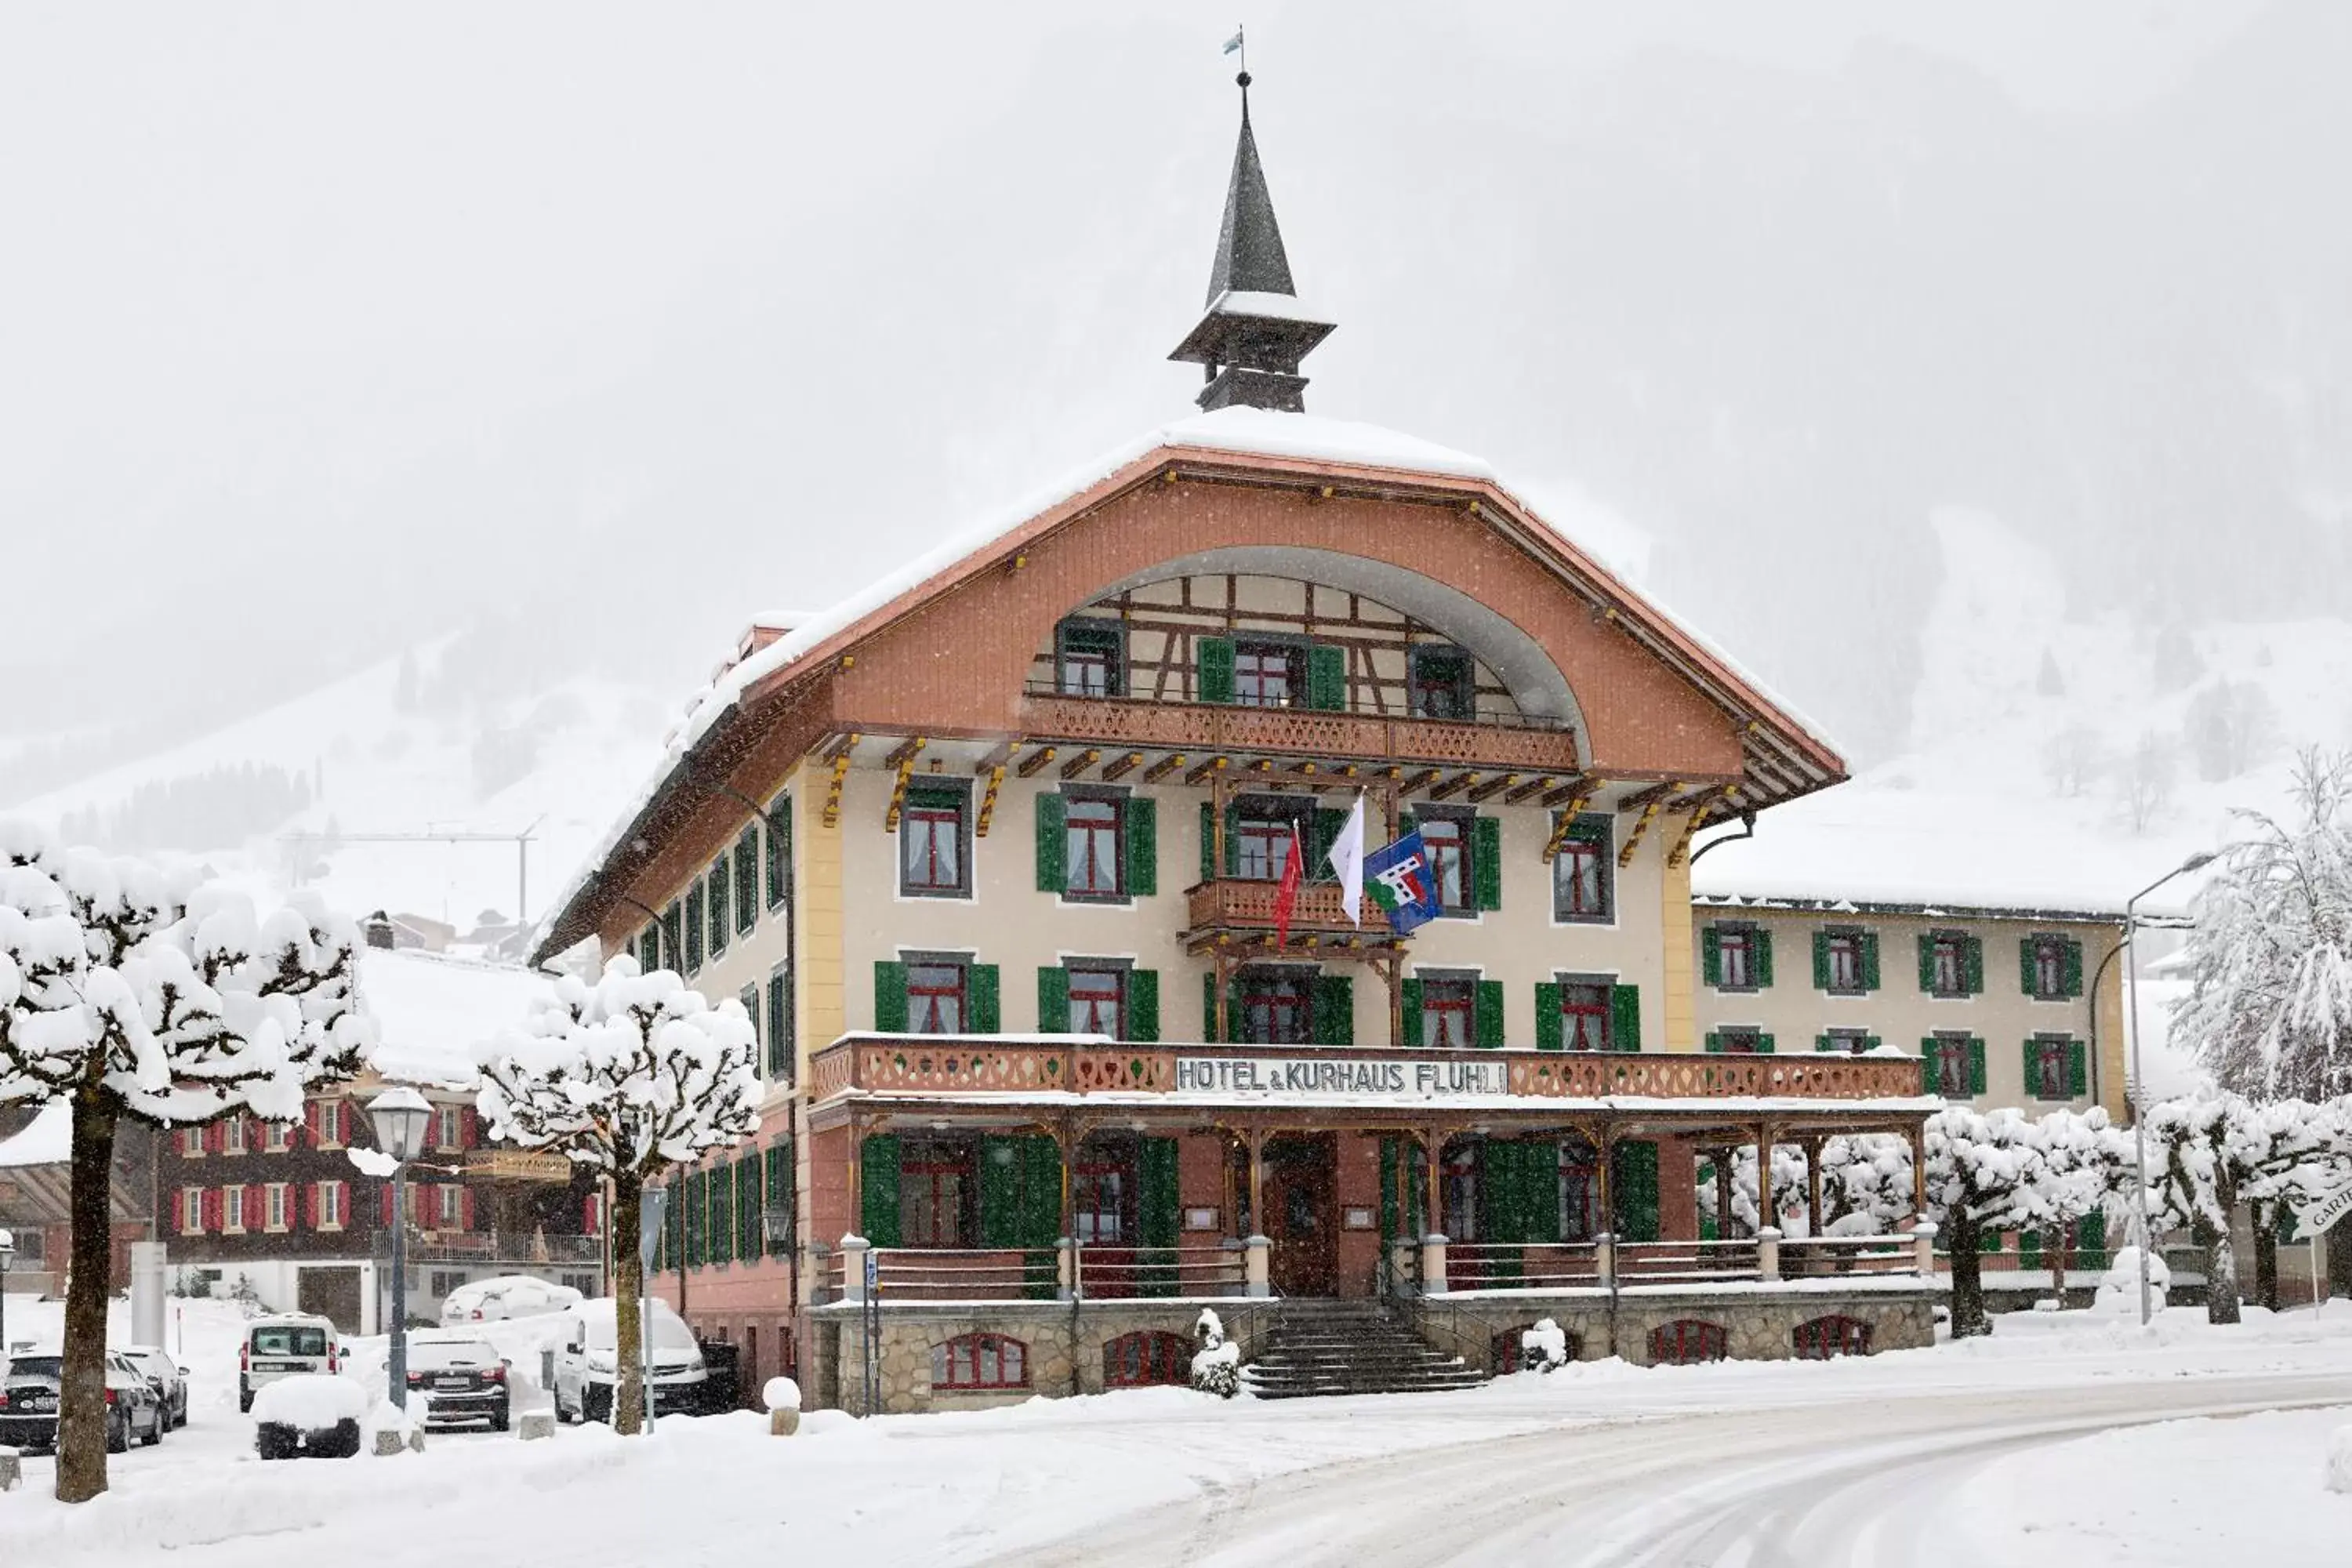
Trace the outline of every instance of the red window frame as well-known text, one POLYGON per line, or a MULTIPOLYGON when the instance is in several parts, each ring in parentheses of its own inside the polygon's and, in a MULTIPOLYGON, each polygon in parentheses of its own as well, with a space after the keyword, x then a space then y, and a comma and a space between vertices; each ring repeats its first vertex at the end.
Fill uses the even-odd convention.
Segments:
POLYGON ((1124 816, 1119 801, 1097 796, 1073 796, 1065 801, 1066 861, 1065 895, 1075 898, 1123 898, 1124 816))
POLYGON ((1717 930, 1718 989, 1756 989, 1754 957, 1754 929, 1744 925, 1722 925, 1717 930))
POLYGON ((908 1032, 919 1034, 949 1035, 961 1034, 968 1016, 968 966, 961 964, 909 963, 907 968, 908 1032))
POLYGON ((1026 1343, 1009 1336, 977 1331, 954 1337, 934 1347, 932 1387, 936 1390, 1017 1390, 1030 1387, 1026 1343))
POLYGON ((1264 708, 1292 707, 1297 674, 1297 649, 1286 644, 1243 640, 1234 645, 1234 702, 1239 706, 1264 708))
POLYGON ((1801 1323, 1792 1331, 1792 1348, 1796 1359, 1825 1360, 1843 1355, 1870 1355, 1874 1331, 1870 1323, 1841 1314, 1831 1314, 1801 1323))
POLYGON ((1970 1052, 1969 1037, 1958 1034, 1939 1034, 1935 1037, 1936 1069, 1938 1094, 1944 1099, 1963 1100, 1970 1098, 1970 1052))
POLYGON ((908 805, 902 809, 899 826, 901 840, 900 879, 902 891, 918 896, 960 895, 968 890, 969 861, 963 838, 964 805, 961 802, 944 805, 934 802, 908 805))
POLYGON ((1297 826, 1291 818, 1249 815, 1237 816, 1234 825, 1234 876, 1241 879, 1279 881, 1297 826))
POLYGON ((1181 1335, 1162 1331, 1133 1331, 1106 1342, 1103 1351, 1103 1384, 1106 1389, 1189 1384, 1192 1346, 1181 1335))
POLYGON ((1136 1173, 1131 1163, 1088 1150, 1081 1153, 1071 1168, 1071 1197, 1075 1238, 1089 1246, 1120 1247, 1129 1244, 1130 1227, 1129 1215, 1136 1190, 1136 1173))
POLYGON ((1467 722, 1475 714, 1475 667, 1467 654, 1456 648, 1420 647, 1412 651, 1409 674, 1409 710, 1412 717, 1467 722), (1444 675, 1432 673, 1433 667, 1443 668, 1444 675))
POLYGON ((1697 1364, 1727 1359, 1727 1335, 1724 1326, 1696 1319, 1682 1319, 1659 1326, 1650 1333, 1650 1358, 1653 1364, 1668 1365, 1697 1364))
POLYGON ((1826 938, 1826 949, 1828 989, 1832 992, 1859 992, 1864 989, 1862 936, 1858 932, 1829 932, 1826 938))
POLYGON ((1967 982, 1966 937, 1955 934, 1937 934, 1932 937, 1931 973, 1934 984, 1932 994, 1940 997, 1956 997, 1968 995, 1967 982))
POLYGON ((1730 1027, 1717 1031, 1720 1047, 1720 1054, 1762 1054, 1762 1030, 1753 1027, 1730 1027))
POLYGON ((1308 1044, 1312 1042, 1312 980, 1282 973, 1243 971, 1242 1030, 1250 1043, 1292 1045, 1308 1044), (1288 1029, 1277 1026, 1287 1020, 1288 1029))
POLYGON ((1465 821, 1457 816, 1417 816, 1415 823, 1422 834, 1441 909, 1449 913, 1471 912, 1474 890, 1471 838, 1465 821))
POLYGON ((1559 1158, 1559 1210, 1562 1242, 1586 1242, 1607 1226, 1601 1205, 1601 1167, 1599 1152, 1591 1144, 1577 1139, 1561 1142, 1559 1158))
POLYGON ((977 1191, 976 1149, 971 1144, 924 1139, 909 1141, 901 1148, 899 1196, 901 1245, 909 1247, 956 1248, 968 1244, 967 1215, 977 1191))
POLYGON ((1089 697, 1108 697, 1120 695, 1119 667, 1120 637, 1116 628, 1097 623, 1066 623, 1058 629, 1055 685, 1059 694, 1089 697))
POLYGON ((1559 985, 1562 1023, 1562 1043, 1566 1049, 1604 1051, 1610 1048, 1613 1009, 1612 987, 1601 983, 1564 981, 1559 985))
POLYGON ((1424 979, 1421 984, 1421 1046, 1433 1048, 1466 1048, 1475 1044, 1475 982, 1469 979, 1424 979))
POLYGON ((2034 1082, 2029 1089, 2033 1098, 2043 1100, 2064 1100, 2072 1098, 2070 1088, 2070 1037, 2057 1036, 2035 1036, 2033 1041, 2035 1051, 2034 1082))
POLYGON ((1116 1039, 1125 1039, 1126 970, 1070 965, 1066 971, 1069 1030, 1075 1034, 1101 1034, 1116 1039))
POLYGON ((1604 846, 1595 840, 1571 836, 1561 842, 1554 860, 1557 917, 1580 920, 1610 918, 1604 846))
POLYGON ((1448 1237, 1454 1240, 1474 1243, 1479 1239, 1478 1224, 1479 1146, 1472 1143, 1451 1152, 1441 1163, 1441 1212, 1448 1237))
POLYGON ((2065 997, 2065 967, 2066 951, 2064 938, 2038 937, 2033 940, 2033 997, 2038 1000, 2058 1000, 2065 997))

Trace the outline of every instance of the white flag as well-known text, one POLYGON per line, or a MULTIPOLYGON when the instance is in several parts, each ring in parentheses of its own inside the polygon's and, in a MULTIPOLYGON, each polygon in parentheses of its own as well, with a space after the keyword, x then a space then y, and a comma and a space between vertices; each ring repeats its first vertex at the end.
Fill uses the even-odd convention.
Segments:
POLYGON ((1224 54, 1231 54, 1244 47, 1244 35, 1238 29, 1235 34, 1225 42, 1221 52, 1224 54))
POLYGON ((1335 838, 1328 854, 1328 861, 1338 874, 1342 889, 1341 905, 1353 922, 1360 926, 1360 912, 1363 892, 1363 869, 1365 855, 1365 798, 1360 791, 1347 820, 1335 838))

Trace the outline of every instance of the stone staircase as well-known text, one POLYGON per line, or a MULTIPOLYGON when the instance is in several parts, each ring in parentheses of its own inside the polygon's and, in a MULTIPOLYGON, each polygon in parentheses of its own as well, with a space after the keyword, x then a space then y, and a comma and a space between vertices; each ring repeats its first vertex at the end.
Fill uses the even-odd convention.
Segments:
POLYGON ((1458 1359, 1438 1353, 1391 1313, 1383 1303, 1370 1300, 1285 1300, 1276 1306, 1272 1324, 1255 1359, 1243 1369, 1244 1384, 1261 1398, 1289 1398, 1328 1394, 1417 1392, 1473 1387, 1486 1381, 1486 1375, 1458 1359))

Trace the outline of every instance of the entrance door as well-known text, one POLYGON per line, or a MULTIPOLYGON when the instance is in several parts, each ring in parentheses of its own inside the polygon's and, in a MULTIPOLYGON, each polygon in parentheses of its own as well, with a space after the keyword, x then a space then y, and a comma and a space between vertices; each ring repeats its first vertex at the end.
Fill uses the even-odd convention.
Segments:
POLYGON ((1325 1297, 1335 1292, 1336 1216, 1334 1207, 1336 1145, 1329 1134, 1285 1136, 1271 1140, 1264 1148, 1265 1227, 1271 1245, 1269 1270, 1273 1290, 1285 1297, 1325 1297))

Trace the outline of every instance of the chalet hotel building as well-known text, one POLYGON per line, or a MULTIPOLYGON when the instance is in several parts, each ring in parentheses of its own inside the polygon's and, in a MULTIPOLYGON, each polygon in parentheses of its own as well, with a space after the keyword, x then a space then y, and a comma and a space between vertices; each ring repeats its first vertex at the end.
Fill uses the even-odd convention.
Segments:
POLYGON ((1932 1338, 1931 1228, 1881 1238, 1781 1238, 1698 1210, 1697 1172, 1731 1151, 1869 1131, 1916 1142, 1943 1097, 2025 1088, 2074 1104, 2110 1094, 2118 1075, 2092 1055, 2088 989, 2116 933, 2098 916, 1693 898, 1692 858, 1709 832, 1842 782, 1840 755, 1729 662, 1536 514, 1480 461, 1414 438, 1305 414, 1301 362, 1333 328, 1297 297, 1244 106, 1205 310, 1172 357, 1205 367, 1199 412, 1109 455, 1045 503, 988 521, 824 616, 749 630, 656 784, 567 892, 539 956, 584 942, 680 970, 710 996, 739 995, 761 1029, 767 1095, 755 1141, 677 1174, 656 1284, 705 1335, 736 1342, 752 1379, 793 1369, 818 1402, 856 1410, 940 1408, 1183 1377, 1201 1305, 1213 1300, 1272 1392, 1440 1383, 1506 1365, 1531 1319, 1556 1318, 1579 1355, 1660 1360, 1864 1352, 1932 1338), (1324 852, 1360 795, 1373 847, 1417 826, 1429 849, 1444 917, 1402 935, 1368 900, 1360 926, 1344 912, 1324 852), (1385 1355, 1317 1382, 1314 1331, 1335 1317, 1385 1355), (1308 876, 1280 941, 1275 895, 1294 841, 1308 876))

